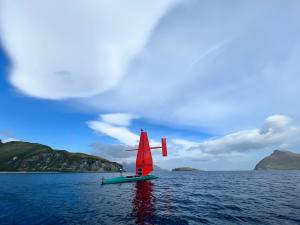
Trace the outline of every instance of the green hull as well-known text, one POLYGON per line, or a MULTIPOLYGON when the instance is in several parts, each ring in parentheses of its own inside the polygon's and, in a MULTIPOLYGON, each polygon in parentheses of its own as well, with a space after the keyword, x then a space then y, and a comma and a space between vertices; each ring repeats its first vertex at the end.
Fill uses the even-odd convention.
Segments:
POLYGON ((130 182, 143 181, 147 180, 156 179, 159 177, 152 175, 149 175, 145 176, 135 176, 119 177, 103 179, 102 182, 102 184, 108 184, 121 183, 130 182))

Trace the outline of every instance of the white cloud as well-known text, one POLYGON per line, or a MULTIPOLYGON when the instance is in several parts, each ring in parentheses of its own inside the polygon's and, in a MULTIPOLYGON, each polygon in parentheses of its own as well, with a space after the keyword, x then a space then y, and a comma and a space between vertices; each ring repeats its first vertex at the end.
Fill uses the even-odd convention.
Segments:
MULTIPOLYGON (((232 133, 219 137, 212 138, 201 142, 192 141, 184 139, 173 138, 168 141, 168 156, 167 160, 162 158, 160 152, 153 152, 154 162, 161 167, 170 169, 179 166, 193 165, 193 166, 201 169, 205 169, 204 165, 208 168, 214 170, 227 169, 236 169, 240 168, 247 169, 252 169, 259 159, 264 156, 263 152, 267 153, 276 149, 283 149, 294 150, 300 147, 299 134, 300 136, 300 127, 295 124, 290 117, 283 115, 273 115, 266 118, 260 128, 240 131, 232 133)), ((125 161, 134 161, 136 155, 124 151, 125 147, 121 145, 106 145, 99 143, 93 143, 91 146, 95 153, 120 162, 125 161)), ((110 133, 109 136, 114 136, 123 142, 127 140, 110 133)), ((127 129, 124 134, 128 133, 127 129)))
POLYGON ((113 138, 119 141, 120 143, 125 144, 130 146, 134 146, 138 144, 139 136, 132 132, 127 128, 126 127, 116 126, 100 120, 95 120, 97 121, 90 121, 88 122, 88 126, 93 130, 99 133, 104 134, 113 138))
POLYGON ((13 138, 9 138, 2 140, 2 143, 6 143, 14 141, 21 141, 19 139, 13 138))
POLYGON ((34 97, 52 99, 60 99, 95 95, 114 87, 120 80, 124 74, 129 64, 143 47, 155 25, 171 4, 173 0, 137 1, 121 0, 105 1, 79 0, 75 2, 71 0, 57 1, 50 0, 46 1, 32 0, 25 1, 9 0, 1 0, 0 23, 1 40, 13 63, 13 68, 9 78, 12 84, 23 92, 34 97))
POLYGON ((183 139, 178 139, 174 138, 176 139, 172 139, 172 143, 174 143, 176 145, 182 146, 184 148, 189 148, 195 146, 196 146, 199 144, 196 142, 183 139))
POLYGON ((174 139, 168 144, 169 154, 167 160, 163 160, 160 156, 155 159, 155 163, 164 168, 172 169, 172 168, 184 166, 190 166, 201 169, 210 170, 246 170, 253 169, 258 161, 276 149, 286 149, 296 151, 300 148, 300 142, 299 138, 300 132, 300 127, 295 124, 289 117, 282 115, 275 115, 267 117, 260 128, 240 131, 198 142, 184 139, 174 139))
POLYGON ((291 118, 281 115, 274 115, 269 117, 264 121, 264 123, 260 131, 261 134, 266 134, 271 132, 274 133, 286 132, 288 127, 289 129, 292 122, 291 118))
MULTIPOLYGON (((226 135, 222 137, 215 138, 201 142, 196 145, 193 141, 191 146, 186 145, 186 147, 177 149, 179 156, 183 157, 183 156, 195 158, 212 158, 239 155, 251 151, 273 150, 276 149, 300 147, 300 143, 298 138, 300 134, 300 127, 293 124, 291 119, 289 117, 282 115, 274 115, 267 118, 260 129, 244 130, 226 135)), ((179 144, 186 144, 182 140, 179 144)), ((185 142, 189 144, 189 141, 185 142)))
POLYGON ((132 120, 138 118, 138 116, 126 113, 112 113, 108 114, 104 114, 100 115, 100 119, 104 122, 114 125, 125 126, 129 126, 132 120))
MULTIPOLYGON (((118 114, 106 114, 100 115, 99 119, 97 120, 87 122, 87 123, 90 128, 98 133, 106 135, 113 138, 117 140, 122 144, 124 144, 130 146, 137 146, 139 141, 140 136, 133 132, 129 130, 129 128, 123 125, 127 125, 131 124, 131 120, 138 118, 134 115, 126 114, 125 113, 123 117, 121 113, 116 113, 118 114), (119 115, 115 117, 113 115, 119 115), (117 118, 114 121, 113 118, 117 118), (111 115, 109 116, 107 118, 107 115, 111 115), (123 120, 125 118, 128 120, 123 120)), ((162 144, 161 143, 151 139, 149 141, 151 146, 159 146, 162 144)))
POLYGON ((150 39, 145 47, 131 64, 121 83, 113 89, 98 96, 80 101, 80 102, 104 111, 127 111, 156 122, 170 126, 183 127, 194 127, 208 129, 212 132, 223 134, 260 125, 260 121, 270 115, 279 113, 289 115, 300 121, 300 109, 297 105, 300 87, 300 66, 298 62, 300 55, 300 33, 296 28, 300 19, 300 2, 291 0, 288 4, 282 1, 266 1, 249 1, 184 1, 170 9, 153 31, 150 39))
POLYGON ((57 99, 71 97, 80 97, 74 101, 83 107, 90 106, 100 112, 128 112, 156 123, 177 127, 194 127, 219 134, 224 134, 259 126, 260 121, 272 114, 287 114, 300 122, 300 109, 297 105, 300 87, 300 33, 298 29, 300 17, 300 2, 292 0, 287 3, 281 0, 211 1, 179 1, 179 4, 172 4, 173 1, 144 1, 132 2, 126 1, 114 2, 74 1, 25 1, 2 0, 0 19, 1 39, 12 60, 14 67, 10 79, 14 85, 27 94, 37 97, 57 99))

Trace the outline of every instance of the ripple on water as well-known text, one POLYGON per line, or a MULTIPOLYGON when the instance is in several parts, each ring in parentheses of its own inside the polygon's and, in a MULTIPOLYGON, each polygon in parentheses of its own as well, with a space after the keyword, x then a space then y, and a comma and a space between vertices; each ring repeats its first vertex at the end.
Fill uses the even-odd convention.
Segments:
POLYGON ((251 171, 247 172, 216 172, 186 173, 169 173, 161 174, 159 179, 152 181, 100 186, 100 176, 111 177, 115 174, 74 174, 70 173, 64 174, 0 174, 0 224, 7 224, 150 224, 300 224, 300 172, 290 171, 267 172, 251 171))

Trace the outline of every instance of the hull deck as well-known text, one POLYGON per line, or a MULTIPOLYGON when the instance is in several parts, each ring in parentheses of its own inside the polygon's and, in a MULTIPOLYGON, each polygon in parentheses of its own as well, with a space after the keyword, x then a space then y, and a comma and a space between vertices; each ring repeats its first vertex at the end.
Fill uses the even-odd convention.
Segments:
POLYGON ((131 176, 119 177, 103 179, 102 182, 102 184, 111 184, 120 183, 131 182, 142 181, 154 179, 156 179, 159 177, 152 175, 149 175, 145 176, 131 176))

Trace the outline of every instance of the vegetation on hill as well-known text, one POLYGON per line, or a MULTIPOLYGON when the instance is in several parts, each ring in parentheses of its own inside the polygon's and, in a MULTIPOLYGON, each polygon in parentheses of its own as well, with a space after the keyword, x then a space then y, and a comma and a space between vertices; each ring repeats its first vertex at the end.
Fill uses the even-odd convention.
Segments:
POLYGON ((82 153, 71 153, 67 151, 63 150, 54 150, 48 146, 41 144, 17 141, 14 141, 6 143, 0 143, 0 171, 9 171, 48 172, 52 171, 69 172, 110 172, 119 171, 122 167, 119 163, 111 162, 103 158, 82 153))

